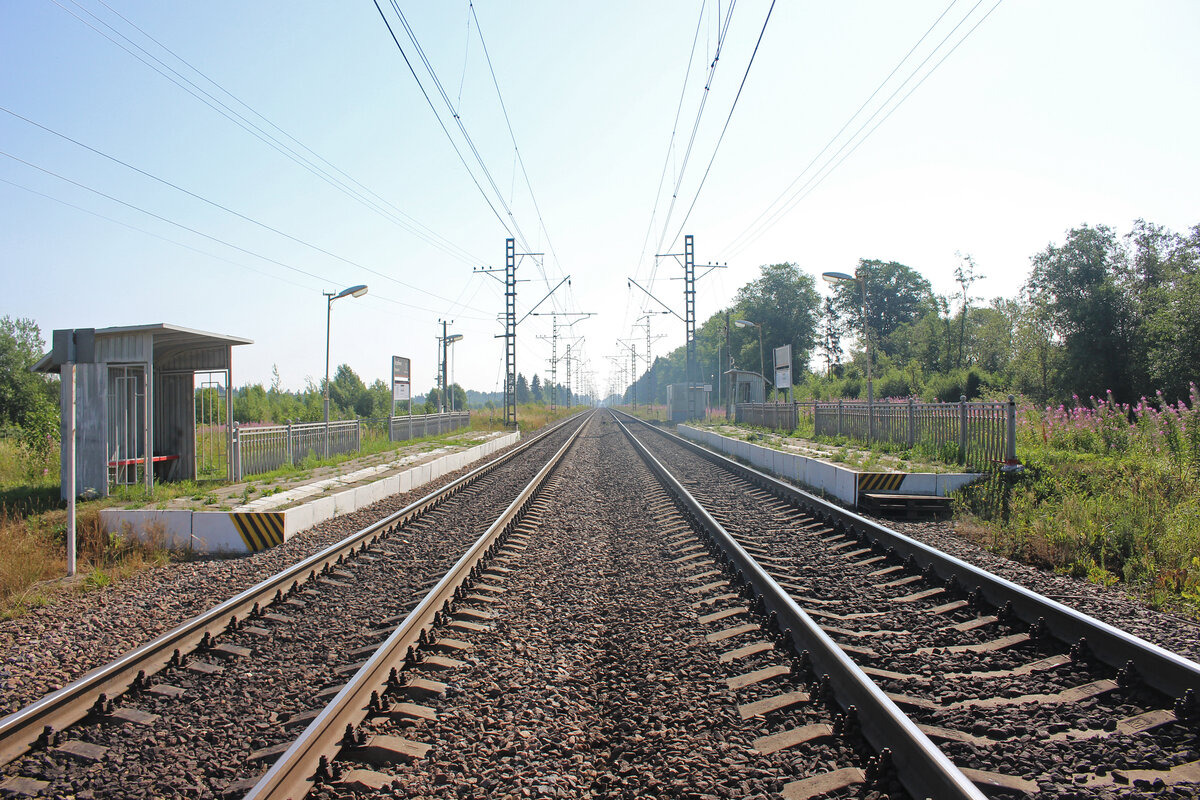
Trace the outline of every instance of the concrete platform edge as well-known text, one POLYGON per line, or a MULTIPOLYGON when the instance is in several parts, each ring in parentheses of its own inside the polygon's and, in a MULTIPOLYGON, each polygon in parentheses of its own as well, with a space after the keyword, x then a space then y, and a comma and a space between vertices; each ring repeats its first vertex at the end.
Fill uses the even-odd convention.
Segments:
POLYGON ((228 511, 198 511, 171 509, 103 509, 98 513, 105 532, 132 536, 169 548, 216 554, 242 554, 262 550, 280 543, 331 518, 353 512, 393 495, 410 491, 519 441, 520 432, 512 432, 459 452, 448 454, 371 483, 312 500, 282 511, 242 512, 228 511))
MULTIPOLYGON (((681 436, 729 456, 733 456, 748 462, 757 469, 794 481, 816 491, 825 493, 852 507, 857 507, 861 481, 864 477, 878 474, 859 472, 821 460, 784 452, 727 436, 681 424, 676 427, 677 433, 681 436)), ((884 490, 896 493, 944 496, 982 477, 982 473, 895 473, 903 476, 899 484, 884 490)))

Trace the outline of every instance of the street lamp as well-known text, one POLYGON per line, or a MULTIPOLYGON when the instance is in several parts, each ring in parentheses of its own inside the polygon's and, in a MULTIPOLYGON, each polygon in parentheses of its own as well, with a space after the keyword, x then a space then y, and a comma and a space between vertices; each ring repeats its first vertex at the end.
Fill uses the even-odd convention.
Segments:
POLYGON ((873 388, 871 351, 867 310, 867 293, 865 277, 858 274, 852 275, 840 272, 822 272, 822 278, 830 283, 849 282, 858 283, 862 296, 862 316, 867 366, 866 374, 867 378, 868 426, 868 441, 873 441, 874 428, 873 407, 873 388))
POLYGON ((765 367, 763 353, 762 325, 745 319, 740 319, 735 321, 735 326, 741 328, 752 326, 758 328, 760 344, 760 374, 764 382, 763 386, 764 392, 763 402, 766 402, 766 391, 765 386, 766 380, 764 371, 765 367))
POLYGON ((355 285, 336 293, 332 292, 325 292, 321 293, 327 298, 327 325, 324 400, 325 450, 325 457, 329 458, 329 404, 330 400, 329 383, 331 306, 334 300, 349 296, 357 298, 367 294, 369 288, 365 285, 355 285))

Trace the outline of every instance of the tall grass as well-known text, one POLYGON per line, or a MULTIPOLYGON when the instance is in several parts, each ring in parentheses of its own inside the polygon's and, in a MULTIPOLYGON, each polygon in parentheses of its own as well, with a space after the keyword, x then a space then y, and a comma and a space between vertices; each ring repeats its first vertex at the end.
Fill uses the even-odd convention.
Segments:
POLYGON ((1200 392, 1192 385, 1189 400, 1171 404, 1145 399, 1134 405, 1116 404, 1110 396, 1037 411, 1025 405, 1020 413, 1019 451, 1026 468, 1020 475, 997 474, 960 492, 957 502, 969 519, 964 529, 995 551, 1107 585, 1120 584, 1155 605, 1183 610, 1200 617, 1200 392))

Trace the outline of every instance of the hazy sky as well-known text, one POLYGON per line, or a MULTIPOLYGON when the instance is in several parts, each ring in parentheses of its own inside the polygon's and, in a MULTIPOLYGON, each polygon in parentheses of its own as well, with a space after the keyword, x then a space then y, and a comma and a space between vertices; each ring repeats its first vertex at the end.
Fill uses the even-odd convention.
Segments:
MULTIPOLYGON (((418 393, 434 383, 437 319, 451 319, 460 334, 452 376, 470 389, 497 390, 503 366, 501 285, 472 268, 504 266, 505 237, 517 236, 519 252, 545 252, 520 264, 517 312, 522 315, 567 274, 573 279, 537 310, 596 313, 573 327, 601 392, 607 390, 619 339, 652 303, 626 282, 632 276, 682 314, 682 268, 653 254, 682 251, 682 234, 694 234, 698 262, 729 262, 698 285, 697 314, 702 322, 768 263, 795 261, 804 271, 851 270, 860 257, 900 261, 921 271, 939 292, 952 292, 956 251, 972 254, 985 279, 974 287, 980 296, 1015 295, 1028 273, 1029 257, 1079 224, 1110 224, 1124 233, 1138 216, 1182 232, 1200 221, 1199 3, 1001 0, 777 3, 764 29, 770 2, 475 2, 478 26, 466 2, 397 3, 455 112, 449 110, 391 4, 379 2, 440 117, 435 116, 373 2, 135 2, 87 0, 3 0, 0 11, 0 313, 33 318, 43 330, 166 322, 254 339, 235 353, 235 383, 269 382, 274 364, 288 389, 323 375, 326 303, 320 293, 366 282, 370 294, 333 305, 332 359, 350 364, 367 382, 388 376, 391 354, 411 356, 418 393), (480 27, 520 154, 518 161, 480 38, 480 27)), ((518 328, 518 370, 548 376, 550 317, 530 315, 518 328)), ((658 355, 683 343, 683 322, 663 314, 652 319, 658 355)))

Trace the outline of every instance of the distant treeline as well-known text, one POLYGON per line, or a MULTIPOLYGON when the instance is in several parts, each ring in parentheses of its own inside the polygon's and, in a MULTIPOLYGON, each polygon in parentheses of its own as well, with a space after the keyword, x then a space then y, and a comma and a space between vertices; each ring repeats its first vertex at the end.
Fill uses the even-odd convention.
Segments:
MULTIPOLYGON (((258 383, 245 385, 233 390, 233 416, 237 423, 274 423, 319 421, 323 419, 323 383, 310 382, 304 390, 289 391, 282 388, 278 370, 274 369, 271 388, 258 383)), ((393 414, 419 414, 436 413, 441 410, 441 392, 438 386, 412 399, 411 403, 399 402, 393 413, 390 387, 381 379, 367 386, 349 365, 341 364, 329 384, 331 419, 383 417, 393 414)), ((494 408, 503 405, 503 396, 501 392, 485 393, 465 389, 455 382, 449 388, 453 410, 494 408)), ((197 388, 197 422, 224 423, 224 406, 216 388, 197 388)), ((544 387, 536 374, 530 383, 519 373, 516 388, 517 402, 547 404, 549 400, 549 387, 544 387)), ((558 386, 558 403, 562 405, 567 397, 566 388, 558 386)))
MULTIPOLYGON (((984 277, 984 269, 1023 269, 1023 265, 976 265, 972 256, 959 254, 956 292, 939 295, 917 269, 892 261, 861 259, 855 273, 866 285, 865 327, 869 331, 876 396, 956 400, 962 395, 974 398, 989 391, 1022 393, 1039 403, 1071 402, 1073 397, 1105 396, 1109 390, 1117 401, 1128 402, 1161 391, 1166 402, 1188 397, 1188 383, 1200 374, 1200 224, 1183 235, 1139 219, 1123 237, 1107 226, 1085 226, 1068 231, 1062 244, 1052 243, 1031 257, 1032 271, 1017 297, 983 300, 972 295, 972 286, 984 277)), ((736 326, 737 319, 761 325, 764 370, 772 378, 772 347, 791 343, 797 398, 865 397, 864 311, 861 284, 849 281, 836 284, 833 294, 822 301, 813 278, 793 263, 763 266, 759 277, 739 290, 732 305, 707 319, 697 330, 698 378, 713 382, 731 363, 740 369, 760 371, 759 331, 751 325, 736 326)), ((686 350, 681 347, 660 358, 636 382, 637 399, 665 402, 667 384, 685 381, 686 350)))

